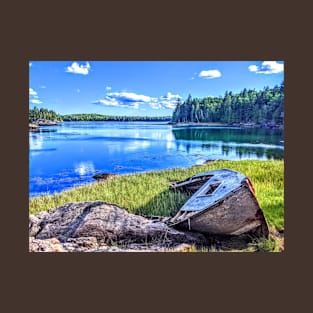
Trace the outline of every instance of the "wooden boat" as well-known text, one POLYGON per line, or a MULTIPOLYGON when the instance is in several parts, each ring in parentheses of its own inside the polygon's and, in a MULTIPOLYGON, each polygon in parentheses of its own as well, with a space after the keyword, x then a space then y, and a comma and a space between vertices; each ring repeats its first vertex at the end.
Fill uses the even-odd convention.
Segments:
POLYGON ((184 191, 193 194, 191 198, 183 205, 176 215, 167 222, 170 226, 204 233, 220 235, 239 235, 245 233, 250 233, 260 237, 268 237, 269 231, 263 212, 256 198, 254 188, 249 178, 238 172, 227 169, 220 169, 207 172, 196 175, 184 181, 180 182, 171 183, 172 188, 184 191))

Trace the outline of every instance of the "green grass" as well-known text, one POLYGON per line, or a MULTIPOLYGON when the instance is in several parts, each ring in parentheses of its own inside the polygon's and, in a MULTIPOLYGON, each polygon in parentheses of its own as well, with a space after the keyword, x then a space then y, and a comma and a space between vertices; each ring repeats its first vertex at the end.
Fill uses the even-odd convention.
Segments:
POLYGON ((250 178, 255 188, 258 200, 263 210, 269 225, 274 227, 280 231, 284 229, 284 161, 273 161, 245 160, 243 161, 217 161, 201 166, 196 166, 186 169, 178 168, 169 170, 148 172, 139 174, 121 175, 104 182, 99 182, 79 187, 51 196, 45 196, 33 198, 29 201, 29 208, 30 214, 36 213, 60 206, 69 202, 75 202, 101 200, 115 204, 126 209, 130 212, 138 214, 147 215, 167 216, 174 215, 180 207, 184 204, 188 197, 181 193, 169 190, 169 182, 183 180, 195 174, 215 169, 227 168, 239 171, 250 178))

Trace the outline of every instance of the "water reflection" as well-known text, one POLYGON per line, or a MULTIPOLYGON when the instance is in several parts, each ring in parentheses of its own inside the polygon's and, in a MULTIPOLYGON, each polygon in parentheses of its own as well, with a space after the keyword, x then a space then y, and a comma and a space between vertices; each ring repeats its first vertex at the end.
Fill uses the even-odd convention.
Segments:
POLYGON ((42 148, 43 142, 43 136, 39 133, 35 133, 31 132, 29 136, 29 146, 30 150, 34 149, 38 150, 42 148))
POLYGON ((283 130, 265 129, 246 129, 224 128, 188 128, 177 128, 172 130, 174 137, 177 141, 177 151, 184 151, 191 154, 199 151, 208 155, 213 159, 217 158, 226 159, 283 159, 284 155, 283 136, 283 130))
POLYGON ((78 185, 94 181, 93 176, 96 171, 121 174, 162 169, 192 166, 196 164, 203 164, 206 160, 225 159, 233 160, 244 159, 282 159, 284 154, 283 137, 283 132, 276 130, 252 129, 206 128, 173 128, 169 125, 152 123, 82 122, 69 122, 53 128, 51 132, 43 132, 29 133, 30 161, 29 191, 31 196, 47 192, 54 193, 78 185))
POLYGON ((282 141, 283 139, 283 130, 273 129, 248 128, 244 129, 234 128, 213 128, 187 127, 185 128, 173 128, 172 132, 176 140, 184 140, 213 141, 217 141, 229 143, 231 142, 235 143, 268 144, 279 145, 283 145, 282 141))
POLYGON ((46 132, 45 133, 57 132, 57 129, 43 128, 42 128, 37 131, 40 133, 46 132))
POLYGON ((133 140, 133 141, 125 146, 124 147, 124 151, 129 151, 144 150, 149 147, 150 147, 151 144, 150 141, 145 140, 143 141, 133 140))
POLYGON ((93 173, 95 172, 95 168, 93 162, 89 161, 87 162, 81 162, 77 164, 75 164, 74 169, 75 173, 79 174, 81 176, 88 174, 93 173))

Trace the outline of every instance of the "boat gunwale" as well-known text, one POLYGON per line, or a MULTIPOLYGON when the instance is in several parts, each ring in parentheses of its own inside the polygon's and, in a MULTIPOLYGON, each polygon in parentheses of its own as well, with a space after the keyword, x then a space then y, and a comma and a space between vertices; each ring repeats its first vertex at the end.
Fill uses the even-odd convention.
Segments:
POLYGON ((200 212, 206 209, 202 209, 184 210, 184 207, 188 207, 194 200, 198 198, 202 199, 207 198, 209 203, 206 205, 212 206, 219 202, 220 200, 225 198, 229 194, 235 191, 243 185, 249 178, 245 175, 237 171, 229 169, 225 169, 215 170, 197 174, 177 184, 178 186, 171 184, 172 188, 188 188, 188 182, 191 186, 193 183, 197 183, 202 180, 203 177, 209 176, 208 180, 203 178, 204 182, 192 195, 184 204, 179 211, 196 211, 200 212), (207 195, 207 192, 211 185, 218 184, 220 185, 211 193, 207 195), (227 185, 230 180, 231 187, 227 189, 227 185), (231 173, 231 175, 224 175, 227 173, 231 173), (226 187, 226 190, 222 190, 222 189, 226 187))

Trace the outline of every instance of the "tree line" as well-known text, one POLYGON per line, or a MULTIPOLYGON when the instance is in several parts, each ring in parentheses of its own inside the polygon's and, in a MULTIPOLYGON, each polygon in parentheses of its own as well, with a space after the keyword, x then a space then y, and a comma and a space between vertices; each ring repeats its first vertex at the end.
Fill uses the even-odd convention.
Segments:
POLYGON ((42 108, 40 108, 40 109, 35 106, 34 108, 29 110, 29 122, 32 123, 33 123, 39 120, 62 121, 62 117, 58 114, 55 111, 42 108))
POLYGON ((91 113, 93 114, 72 114, 62 115, 63 122, 64 121, 170 121, 172 117, 170 116, 153 117, 149 116, 114 116, 98 114, 91 113))
POLYGON ((198 123, 203 122, 216 122, 232 124, 239 123, 244 123, 263 124, 270 123, 278 125, 283 124, 284 108, 284 83, 282 82, 280 86, 277 85, 272 88, 266 87, 259 91, 243 89, 240 93, 234 94, 230 91, 226 91, 224 96, 216 97, 194 98, 189 95, 186 101, 183 102, 179 99, 176 107, 173 113, 172 122, 181 122, 185 123, 190 122, 198 123))
POLYGON ((35 106, 34 108, 29 110, 29 122, 34 123, 40 120, 61 121, 170 121, 172 117, 170 116, 151 117, 147 116, 114 116, 98 114, 94 113, 86 114, 71 114, 61 115, 52 110, 41 108, 40 109, 35 106))

